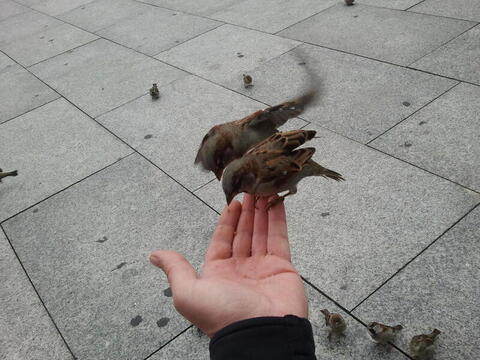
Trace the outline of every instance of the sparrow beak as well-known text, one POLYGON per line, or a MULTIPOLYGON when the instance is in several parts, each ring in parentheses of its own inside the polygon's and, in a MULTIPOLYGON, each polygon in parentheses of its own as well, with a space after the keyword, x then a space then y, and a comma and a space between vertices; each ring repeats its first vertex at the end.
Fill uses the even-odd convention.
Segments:
POLYGON ((223 169, 219 168, 221 169, 216 169, 214 172, 217 179, 218 180, 220 181, 223 173, 223 169))

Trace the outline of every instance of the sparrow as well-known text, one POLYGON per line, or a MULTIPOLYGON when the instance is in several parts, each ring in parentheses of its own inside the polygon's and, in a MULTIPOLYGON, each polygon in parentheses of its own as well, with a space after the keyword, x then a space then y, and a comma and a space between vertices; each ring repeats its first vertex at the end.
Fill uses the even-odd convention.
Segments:
POLYGON ((252 87, 253 85, 253 80, 251 76, 249 75, 243 74, 243 79, 244 87, 247 88, 252 87))
POLYGON ((281 192, 288 191, 288 193, 268 202, 267 210, 286 197, 297 193, 297 183, 307 176, 321 176, 339 181, 345 179, 338 173, 323 167, 311 159, 315 151, 315 148, 307 148, 295 149, 317 135, 315 130, 294 130, 274 134, 255 145, 240 158, 233 161, 225 168, 222 180, 222 185, 228 205, 238 193, 244 192, 252 194, 258 197, 267 197, 281 192))
POLYGON ((0 168, 0 182, 2 182, 2 178, 10 176, 17 176, 18 174, 17 170, 8 172, 3 172, 2 168, 1 170, 0 168))
POLYGON ((392 342, 398 332, 403 329, 402 325, 390 326, 386 325, 376 322, 372 322, 368 324, 367 329, 370 335, 374 342, 385 344, 389 342, 392 342))
POLYGON ((195 159, 195 164, 200 163, 203 168, 213 172, 219 181, 220 180, 224 169, 230 162, 242 156, 250 147, 276 133, 278 127, 282 126, 286 121, 299 115, 304 111, 307 106, 311 104, 317 94, 317 90, 311 90, 296 98, 268 108, 254 112, 242 119, 217 125, 211 128, 207 134, 203 138, 195 159))
POLYGON ((354 5, 354 0, 345 0, 346 5, 349 6, 354 5))
POLYGON ((424 334, 413 336, 410 342, 409 346, 411 354, 416 360, 430 359, 433 355, 434 343, 435 338, 442 333, 438 329, 434 329, 430 334, 424 334))
POLYGON ((344 332, 345 332, 347 326, 345 321, 341 315, 337 313, 331 313, 326 309, 322 309, 324 310, 319 310, 324 314, 325 318, 326 326, 330 327, 330 332, 327 339, 331 340, 332 333, 333 334, 338 335, 345 336, 344 332))
POLYGON ((159 90, 156 83, 153 83, 153 85, 150 89, 149 91, 152 98, 153 99, 158 99, 159 97, 159 90))

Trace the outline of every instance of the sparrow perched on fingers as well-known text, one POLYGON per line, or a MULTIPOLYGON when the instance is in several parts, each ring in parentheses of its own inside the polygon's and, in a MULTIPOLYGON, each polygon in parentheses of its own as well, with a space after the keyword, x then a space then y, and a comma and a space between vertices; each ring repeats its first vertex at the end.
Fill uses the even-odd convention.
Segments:
POLYGON ((396 335, 399 331, 403 329, 402 325, 390 326, 386 325, 376 322, 372 322, 368 324, 367 329, 369 334, 373 340, 375 342, 383 344, 386 344, 393 341, 396 335))
POLYGON ((330 332, 327 339, 331 340, 332 333, 333 334, 338 335, 345 336, 344 332, 345 332, 347 326, 345 321, 341 315, 337 313, 331 313, 326 309, 322 309, 324 310, 319 310, 324 314, 325 318, 326 326, 330 327, 330 332))
POLYGON ((2 182, 2 178, 10 176, 17 176, 18 174, 17 170, 8 172, 3 172, 2 168, 1 170, 0 168, 0 182, 2 182))
POLYGON ((323 167, 311 159, 315 151, 315 148, 307 148, 295 149, 315 136, 316 131, 310 130, 292 130, 294 131, 280 132, 275 134, 255 145, 240 158, 233 161, 225 168, 222 180, 222 185, 228 205, 238 193, 245 192, 257 196, 268 197, 284 191, 289 191, 284 195, 276 198, 267 204, 267 209, 282 201, 285 197, 297 193, 297 183, 307 176, 321 176, 339 181, 345 179, 338 173, 323 167))
POLYGON ((413 336, 410 342, 409 347, 411 353, 415 360, 422 360, 431 359, 433 355, 434 345, 435 338, 441 333, 438 329, 434 329, 431 334, 424 334, 413 336))
POLYGON ((200 163, 203 168, 213 172, 216 176, 218 180, 220 180, 224 169, 230 162, 240 157, 253 145, 267 138, 278 131, 277 128, 283 125, 288 120, 301 114, 305 109, 315 98, 317 91, 311 90, 292 100, 256 112, 242 119, 217 125, 210 129, 203 139, 195 159, 195 164, 200 163))

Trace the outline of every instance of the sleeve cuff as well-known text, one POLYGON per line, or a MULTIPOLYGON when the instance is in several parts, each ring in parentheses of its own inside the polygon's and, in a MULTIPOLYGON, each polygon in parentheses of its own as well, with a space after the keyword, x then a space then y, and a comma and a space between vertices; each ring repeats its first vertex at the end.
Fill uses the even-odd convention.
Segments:
POLYGON ((312 328, 310 322, 306 319, 292 315, 288 315, 284 317, 263 317, 244 320, 231 324, 217 332, 211 340, 209 348, 210 352, 210 358, 213 360, 235 360, 239 359, 246 360, 267 360, 271 359, 280 360, 316 360, 312 328))

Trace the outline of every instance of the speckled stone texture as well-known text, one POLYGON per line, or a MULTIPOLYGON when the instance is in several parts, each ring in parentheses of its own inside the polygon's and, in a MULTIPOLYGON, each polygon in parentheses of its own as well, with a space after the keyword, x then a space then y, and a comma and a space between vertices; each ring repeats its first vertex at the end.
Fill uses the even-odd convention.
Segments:
POLYGON ((163 290, 169 286, 162 272, 148 262, 149 253, 155 249, 171 249, 181 252, 198 267, 203 257, 218 216, 201 202, 193 197, 163 173, 138 155, 132 155, 8 221, 3 226, 40 295, 72 350, 79 359, 143 359, 189 325, 175 310, 171 297, 164 296, 163 290))
POLYGON ((20 14, 27 11, 29 9, 13 1, 9 0, 1 0, 0 3, 0 7, 1 11, 0 16, 0 21, 1 21, 10 17, 13 16, 20 14))
POLYGON ((0 292, 0 358, 7 360, 22 359, 43 359, 62 360, 73 359, 42 304, 16 257, 16 256, 0 228, 0 281, 1 285, 0 292))
POLYGON ((199 35, 222 25, 220 22, 156 7, 150 6, 149 10, 135 17, 131 17, 123 21, 101 30, 97 32, 99 35, 148 55, 155 55, 199 35))
MULTIPOLYGON (((171 176, 188 188, 193 190, 214 178, 213 174, 202 171, 194 165, 195 156, 204 135, 216 124, 243 118, 253 112, 267 107, 266 105, 247 98, 194 76, 189 76, 160 89, 160 99, 152 100, 149 94, 140 98, 98 118, 100 122, 153 161, 171 176)), ((304 121, 297 119, 291 119, 283 128, 296 128, 306 125, 304 121)))
POLYGON ((127 155, 133 151, 73 106, 63 99, 59 99, 0 125, 0 163, 2 168, 6 170, 18 170, 18 176, 6 178, 1 182, 0 201, 0 222, 7 218, 102 168, 127 155))
MULTIPOLYGON (((321 178, 305 178, 299 185, 297 194, 286 199, 287 214, 293 262, 303 276, 348 309, 352 308, 361 301, 480 201, 480 195, 386 155, 323 129, 316 129, 318 138, 307 143, 317 149, 314 158, 321 164, 344 175, 346 181, 341 183, 321 178)), ((196 195, 216 209, 223 208, 225 201, 219 182, 215 181, 196 191, 196 195)))
POLYGON ((242 84, 242 74, 253 69, 262 63, 282 54, 300 44, 296 41, 285 39, 264 33, 227 24, 219 27, 209 32, 156 56, 160 60, 220 84, 223 84, 230 79, 235 79, 242 84))
POLYGON ((94 0, 17 0, 17 2, 24 4, 40 12, 53 16, 59 15, 65 12, 69 11, 78 7, 85 4, 92 2, 94 0))
POLYGON ((45 61, 30 68, 30 70, 42 80, 54 88, 90 115, 94 117, 121 105, 126 102, 147 93, 152 83, 157 82, 161 87, 173 81, 186 75, 184 72, 111 42, 104 39, 100 39, 86 45, 45 61))
POLYGON ((412 11, 434 15, 443 16, 480 22, 480 5, 477 0, 426 0, 421 2, 417 5, 408 10, 412 11))
POLYGON ((182 11, 188 13, 200 15, 207 16, 228 7, 228 6, 239 3, 246 0, 204 0, 200 1, 194 0, 141 0, 142 2, 174 10, 182 11))
POLYGON ((338 4, 314 16, 279 33, 282 36, 311 43, 401 65, 407 65, 430 52, 474 25, 476 23, 460 20, 437 17, 377 7, 361 5, 349 6, 338 4))
POLYGON ((275 33, 288 27, 329 7, 338 2, 337 0, 301 0, 297 1, 281 0, 266 0, 262 1, 252 0, 241 1, 211 15, 210 17, 229 23, 238 25, 271 33, 275 33))
POLYGON ((356 56, 309 45, 303 45, 283 55, 269 61, 249 72, 256 81, 254 88, 245 89, 237 79, 233 79, 225 85, 230 88, 260 101, 273 104, 298 95, 310 81, 309 72, 316 74, 319 80, 319 99, 300 116, 304 119, 327 128, 350 138, 366 143, 401 121, 456 84, 455 81, 356 56))
POLYGON ((58 94, 36 78, 26 70, 17 64, 5 61, 0 67, 0 123, 4 122, 42 105, 58 98, 58 94), (1 66, 4 66, 2 71, 1 66))
POLYGON ((480 288, 479 276, 480 272, 479 262, 480 244, 480 208, 477 207, 390 281, 353 312, 363 319, 380 317, 388 321, 398 321, 404 325, 403 335, 401 345, 406 350, 411 337, 418 334, 431 332, 433 328, 437 328, 443 333, 437 338, 435 360, 476 359, 480 345, 480 338, 473 335, 476 331, 480 318, 478 303, 480 288))
POLYGON ((58 16, 58 18, 88 31, 94 32, 120 22, 125 19, 131 18, 151 10, 151 6, 132 0, 99 0, 88 3, 58 16))
POLYGON ((476 191, 480 191, 480 128, 479 124, 480 116, 480 87, 462 83, 451 90, 408 119, 374 141, 371 145, 395 156, 468 187, 476 191))
POLYGON ((405 10, 423 1, 424 0, 355 0, 355 5, 360 4, 371 5, 381 7, 396 9, 401 10, 405 10))
POLYGON ((480 25, 477 26, 458 37, 412 64, 411 67, 473 83, 480 85, 480 25))

